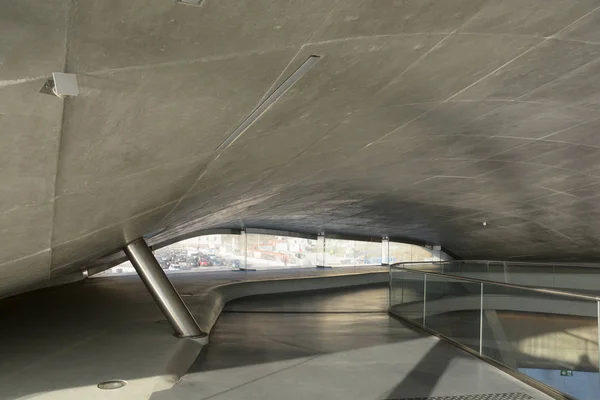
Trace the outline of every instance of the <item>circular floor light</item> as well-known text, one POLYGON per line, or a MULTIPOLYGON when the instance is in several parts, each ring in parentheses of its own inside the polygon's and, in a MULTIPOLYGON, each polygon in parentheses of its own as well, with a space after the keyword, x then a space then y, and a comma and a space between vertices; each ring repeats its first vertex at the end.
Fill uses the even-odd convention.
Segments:
POLYGON ((120 380, 116 379, 118 380, 111 380, 103 381, 96 386, 100 389, 105 390, 109 390, 118 389, 123 387, 128 383, 124 380, 120 380))

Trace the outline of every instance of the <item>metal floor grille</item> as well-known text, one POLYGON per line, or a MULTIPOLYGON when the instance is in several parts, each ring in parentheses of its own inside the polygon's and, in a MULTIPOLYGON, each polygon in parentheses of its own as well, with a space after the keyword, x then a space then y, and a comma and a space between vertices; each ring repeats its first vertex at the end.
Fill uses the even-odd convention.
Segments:
POLYGON ((446 396, 425 397, 407 398, 390 398, 386 400, 533 400, 534 398, 527 394, 518 392, 514 392, 512 393, 503 393, 481 394, 462 395, 446 396))

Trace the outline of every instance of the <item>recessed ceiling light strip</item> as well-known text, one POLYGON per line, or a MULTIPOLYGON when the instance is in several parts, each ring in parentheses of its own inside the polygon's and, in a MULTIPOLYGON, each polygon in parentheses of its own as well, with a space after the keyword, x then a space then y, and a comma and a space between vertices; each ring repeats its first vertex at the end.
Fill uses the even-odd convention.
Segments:
POLYGON ((305 74, 318 61, 320 57, 315 55, 312 55, 293 73, 270 95, 247 117, 223 143, 219 146, 217 150, 221 150, 227 148, 232 144, 259 118, 267 111, 269 107, 275 103, 285 92, 305 74))
POLYGON ((186 5, 199 6, 203 4, 203 0, 177 0, 177 4, 178 3, 186 5))

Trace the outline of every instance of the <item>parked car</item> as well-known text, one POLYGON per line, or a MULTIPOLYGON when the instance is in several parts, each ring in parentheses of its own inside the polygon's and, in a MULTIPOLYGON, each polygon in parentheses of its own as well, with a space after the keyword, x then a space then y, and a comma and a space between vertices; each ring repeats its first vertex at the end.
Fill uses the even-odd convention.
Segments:
POLYGON ((198 266, 205 267, 212 266, 212 263, 209 257, 205 256, 200 256, 198 259, 198 266))
POLYGON ((180 262, 179 264, 182 270, 188 270, 192 269, 193 266, 194 265, 188 262, 180 262))
POLYGON ((210 255, 209 258, 213 266, 221 266, 226 265, 226 260, 221 257, 214 255, 210 255))

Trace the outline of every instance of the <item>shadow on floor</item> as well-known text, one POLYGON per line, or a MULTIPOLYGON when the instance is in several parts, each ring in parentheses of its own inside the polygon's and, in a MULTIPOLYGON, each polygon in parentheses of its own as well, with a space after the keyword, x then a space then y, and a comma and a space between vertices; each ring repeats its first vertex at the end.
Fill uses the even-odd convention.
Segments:
POLYGON ((430 349, 426 354, 414 367, 410 372, 397 386, 384 396, 385 399, 408 398, 407 394, 418 390, 420 397, 428 397, 433 391, 436 385, 447 369, 452 359, 451 357, 441 358, 437 354, 442 346, 447 346, 442 342, 438 342, 435 346, 430 349))
POLYGON ((339 398, 343 394, 352 396, 343 398, 380 399, 429 395, 453 360, 470 357, 446 343, 442 343, 398 320, 389 317, 386 313, 305 312, 309 310, 321 310, 325 303, 327 309, 384 310, 387 305, 387 289, 382 287, 350 291, 344 290, 319 295, 303 294, 291 296, 264 296, 247 298, 230 304, 229 310, 245 310, 246 312, 227 312, 222 314, 211 335, 211 340, 179 383, 169 390, 155 393, 151 400, 208 399, 300 398, 339 398), (252 312, 255 308, 263 312, 252 312))

